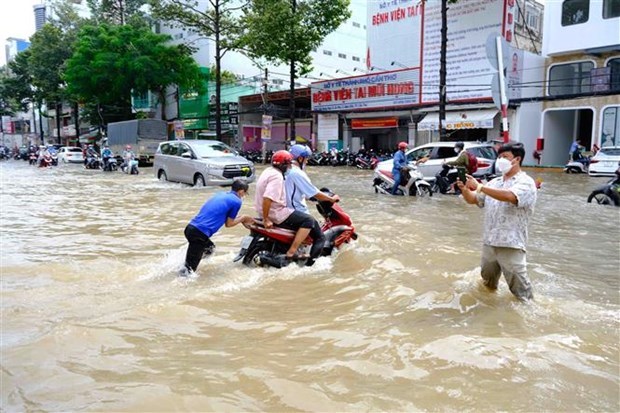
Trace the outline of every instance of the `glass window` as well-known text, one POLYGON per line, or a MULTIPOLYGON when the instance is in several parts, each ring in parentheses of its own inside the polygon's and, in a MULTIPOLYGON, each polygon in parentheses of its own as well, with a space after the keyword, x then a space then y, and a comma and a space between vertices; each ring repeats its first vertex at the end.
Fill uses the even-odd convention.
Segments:
POLYGON ((548 92, 549 96, 558 96, 562 95, 587 93, 591 91, 591 79, 590 72, 594 67, 594 62, 579 62, 575 63, 561 64, 552 66, 549 73, 548 92))
POLYGON ((589 6, 590 0, 564 0, 562 7, 562 11, 561 22, 562 26, 568 26, 572 25, 581 24, 587 22, 589 18, 589 6))
POLYGON ((323 54, 326 55, 331 56, 332 54, 332 52, 328 50, 323 50, 323 54))
POLYGON ((234 155, 235 151, 226 144, 219 142, 211 144, 203 145, 195 145, 194 149, 198 157, 205 158, 216 156, 234 155))
POLYGON ((610 90, 615 91, 620 91, 620 57, 612 59, 610 59, 606 66, 611 68, 610 86, 610 90))
POLYGON ((604 19, 608 19, 618 17, 620 17, 620 0, 604 0, 603 3, 603 17, 604 19))
POLYGON ((354 22, 352 23, 353 27, 357 27, 357 28, 361 27, 360 23, 354 22))
POLYGON ((360 60, 360 58, 355 56, 352 56, 352 60, 355 61, 359 62, 360 60))
POLYGON ((431 158, 435 159, 441 159, 455 157, 456 155, 455 151, 454 150, 454 146, 451 146, 447 147, 438 147, 436 153, 437 154, 431 158))
POLYGON ((346 54, 342 53, 339 53, 338 56, 340 58, 346 59, 346 54))
POLYGON ((620 146, 620 106, 613 106, 605 109, 602 115, 601 148, 616 146, 620 146))
POLYGON ((428 147, 426 148, 421 148, 414 151, 409 152, 407 155, 407 162, 415 161, 420 159, 426 157, 430 156, 431 153, 433 148, 432 147, 428 147))
POLYGON ((181 156, 185 153, 191 153, 190 149, 187 145, 183 144, 179 144, 178 147, 176 155, 179 156, 181 156))

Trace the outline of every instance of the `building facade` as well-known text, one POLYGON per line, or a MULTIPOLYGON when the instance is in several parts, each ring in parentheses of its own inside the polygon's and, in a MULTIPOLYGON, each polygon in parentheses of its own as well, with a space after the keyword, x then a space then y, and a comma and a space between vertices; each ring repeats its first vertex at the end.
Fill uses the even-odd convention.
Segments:
POLYGON ((517 9, 515 19, 514 44, 516 48, 528 51, 537 54, 541 54, 542 50, 544 7, 543 5, 534 0, 517 0, 517 9))
POLYGON ((620 146, 620 0, 565 0, 561 2, 548 2, 544 25, 543 53, 547 56, 546 61, 545 97, 540 135, 544 142, 542 164, 561 165, 566 162, 571 143, 578 138, 587 149, 605 146, 620 146))

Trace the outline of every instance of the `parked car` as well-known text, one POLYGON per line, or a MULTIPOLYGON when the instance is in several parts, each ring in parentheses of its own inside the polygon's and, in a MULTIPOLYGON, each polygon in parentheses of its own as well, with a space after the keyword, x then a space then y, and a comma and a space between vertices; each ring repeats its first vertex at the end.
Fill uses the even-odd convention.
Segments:
POLYGON ((219 141, 209 140, 184 140, 182 141, 170 141, 160 143, 154 157, 153 169, 156 177, 161 180, 185 183, 198 186, 213 185, 231 185, 234 179, 245 179, 248 183, 255 181, 255 168, 253 163, 238 155, 234 149, 219 141))
POLYGON ((83 163, 84 159, 83 156, 82 149, 78 147, 68 146, 62 146, 58 151, 58 161, 64 163, 83 163))
MULTIPOLYGON (((456 160, 457 157, 454 151, 454 146, 456 142, 434 142, 418 146, 406 152, 408 162, 412 162, 422 158, 429 158, 423 163, 417 164, 417 168, 423 175, 425 180, 434 180, 436 174, 442 170, 441 166, 444 162, 456 160)), ((473 176, 480 177, 494 173, 494 164, 497 154, 491 143, 468 142, 464 142, 464 149, 476 156, 477 160, 478 168, 473 176)), ((379 163, 376 167, 380 170, 386 170, 391 171, 393 164, 393 160, 391 159, 379 163)))
POLYGON ((590 176, 614 176, 620 160, 620 146, 615 146, 611 147, 602 147, 591 160, 588 172, 590 176))

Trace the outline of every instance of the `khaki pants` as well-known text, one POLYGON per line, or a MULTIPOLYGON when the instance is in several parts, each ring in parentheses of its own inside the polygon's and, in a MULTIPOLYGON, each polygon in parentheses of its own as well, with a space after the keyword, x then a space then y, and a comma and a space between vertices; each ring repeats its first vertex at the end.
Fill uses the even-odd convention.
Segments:
POLYGON ((500 276, 503 273, 511 292, 519 299, 525 301, 533 298, 532 289, 527 273, 526 252, 520 249, 501 247, 494 247, 483 244, 481 263, 481 276, 485 285, 491 289, 497 289, 500 276))

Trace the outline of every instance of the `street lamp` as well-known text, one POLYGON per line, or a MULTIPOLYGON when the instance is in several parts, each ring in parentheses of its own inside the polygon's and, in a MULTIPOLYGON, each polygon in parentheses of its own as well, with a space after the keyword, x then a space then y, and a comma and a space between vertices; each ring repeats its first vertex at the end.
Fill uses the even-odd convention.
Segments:
POLYGON ((371 66, 370 71, 380 70, 381 71, 387 71, 387 69, 375 66, 371 66))
POLYGON ((341 73, 347 75, 352 76, 352 74, 340 69, 338 69, 334 72, 339 73, 341 73))
POLYGON ((367 70, 356 67, 355 66, 353 70, 354 72, 358 71, 363 73, 367 73, 369 71, 367 70))

